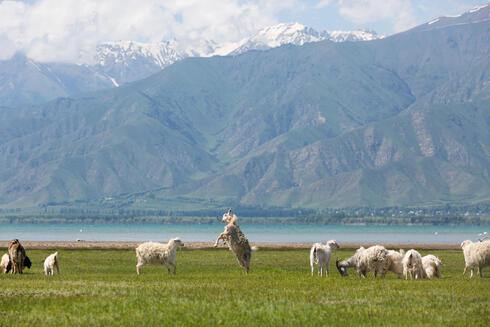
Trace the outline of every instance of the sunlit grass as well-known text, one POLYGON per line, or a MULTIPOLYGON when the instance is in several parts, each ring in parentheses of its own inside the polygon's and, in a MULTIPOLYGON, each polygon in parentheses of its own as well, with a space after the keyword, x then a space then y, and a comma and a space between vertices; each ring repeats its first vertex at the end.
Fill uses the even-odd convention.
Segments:
MULTIPOLYGON (((253 255, 251 272, 247 277, 228 250, 210 250, 185 250, 177 252, 177 276, 168 276, 163 266, 144 266, 142 275, 137 276, 135 269, 136 260, 134 251, 120 250, 59 250, 62 274, 48 277, 42 274, 42 260, 53 251, 27 250, 34 266, 23 275, 0 275, 0 325, 52 326, 69 325, 127 326, 132 325, 196 325, 203 326, 218 325, 241 326, 246 325, 269 326, 380 325, 430 325, 434 326, 455 325, 487 325, 490 314, 490 268, 485 270, 483 279, 461 276, 464 263, 461 251, 420 251, 424 254, 432 253, 440 257, 444 263, 441 280, 405 281, 390 273, 385 280, 375 280, 371 273, 368 279, 362 280, 352 271, 349 277, 341 278, 331 261, 330 278, 310 277, 308 250, 260 250, 253 255)), ((344 257, 353 254, 353 250, 338 250, 333 256, 344 257)))

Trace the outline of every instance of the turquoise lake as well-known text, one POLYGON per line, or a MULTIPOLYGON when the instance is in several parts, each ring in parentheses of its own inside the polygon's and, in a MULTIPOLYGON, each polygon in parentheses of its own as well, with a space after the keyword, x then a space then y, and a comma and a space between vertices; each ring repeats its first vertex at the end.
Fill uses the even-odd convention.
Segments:
MULTIPOLYGON (((324 242, 330 239, 348 243, 355 242, 405 243, 458 243, 467 239, 475 240, 481 237, 486 231, 490 235, 490 226, 343 226, 283 225, 285 226, 241 224, 240 227, 251 242, 274 242, 278 243, 287 242, 293 243, 312 242, 324 242)), ((214 241, 223 230, 224 225, 192 225, 170 224, 166 225, 154 224, 0 224, 0 240, 6 241, 16 238, 26 241, 74 241, 78 239, 89 241, 166 241, 173 237, 179 237, 184 241, 192 241, 209 242, 214 241)))

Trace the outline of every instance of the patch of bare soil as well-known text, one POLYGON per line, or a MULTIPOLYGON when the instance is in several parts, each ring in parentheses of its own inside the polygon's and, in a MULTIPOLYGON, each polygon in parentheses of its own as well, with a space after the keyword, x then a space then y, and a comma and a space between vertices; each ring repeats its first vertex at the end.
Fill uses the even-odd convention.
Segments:
MULTIPOLYGON (((76 242, 60 241, 21 241, 23 246, 27 249, 134 249, 142 242, 98 242, 80 241, 76 242)), ((460 249, 459 244, 413 243, 387 243, 382 245, 389 249, 418 249, 453 250, 460 249)), ((312 243, 251 243, 252 246, 256 246, 260 248, 283 249, 309 249, 312 243)), ((200 249, 213 247, 213 242, 185 242, 185 248, 190 249, 200 249)), ((361 246, 368 247, 376 244, 372 243, 340 243, 341 248, 358 248, 361 246)), ((0 248, 7 248, 9 241, 0 241, 0 248)), ((224 247, 222 244, 220 248, 224 247)))

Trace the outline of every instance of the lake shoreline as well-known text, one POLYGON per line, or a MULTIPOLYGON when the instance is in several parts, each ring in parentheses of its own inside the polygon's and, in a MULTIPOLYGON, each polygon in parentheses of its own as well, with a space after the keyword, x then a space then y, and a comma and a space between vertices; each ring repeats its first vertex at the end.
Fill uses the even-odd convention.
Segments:
MULTIPOLYGON (((123 250, 134 249, 143 242, 115 241, 94 242, 90 241, 21 241, 23 246, 27 249, 64 249, 68 250, 75 249, 118 249, 123 250)), ((377 244, 382 245, 390 249, 408 249, 413 248, 417 249, 452 250, 460 250, 460 244, 451 243, 368 243, 339 243, 341 248, 349 248, 356 249, 361 246, 368 247, 377 244)), ((263 248, 268 249, 309 249, 313 243, 289 243, 279 242, 275 243, 265 242, 251 242, 251 246, 257 246, 259 249, 263 248)), ((185 244, 185 249, 192 249, 190 250, 200 249, 213 248, 213 242, 186 242, 183 240, 185 244)), ((0 248, 7 248, 9 241, 0 241, 0 248)), ((226 248, 221 243, 218 248, 226 248)))

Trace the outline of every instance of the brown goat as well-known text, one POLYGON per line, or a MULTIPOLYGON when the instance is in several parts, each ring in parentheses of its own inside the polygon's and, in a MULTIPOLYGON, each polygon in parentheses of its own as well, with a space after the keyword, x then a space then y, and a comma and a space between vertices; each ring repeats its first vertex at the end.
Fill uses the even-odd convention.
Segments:
POLYGON ((8 247, 8 251, 12 264, 12 274, 18 274, 16 273, 22 274, 24 263, 24 261, 26 257, 25 249, 23 247, 20 243, 18 239, 13 239, 15 240, 10 241, 8 247))

